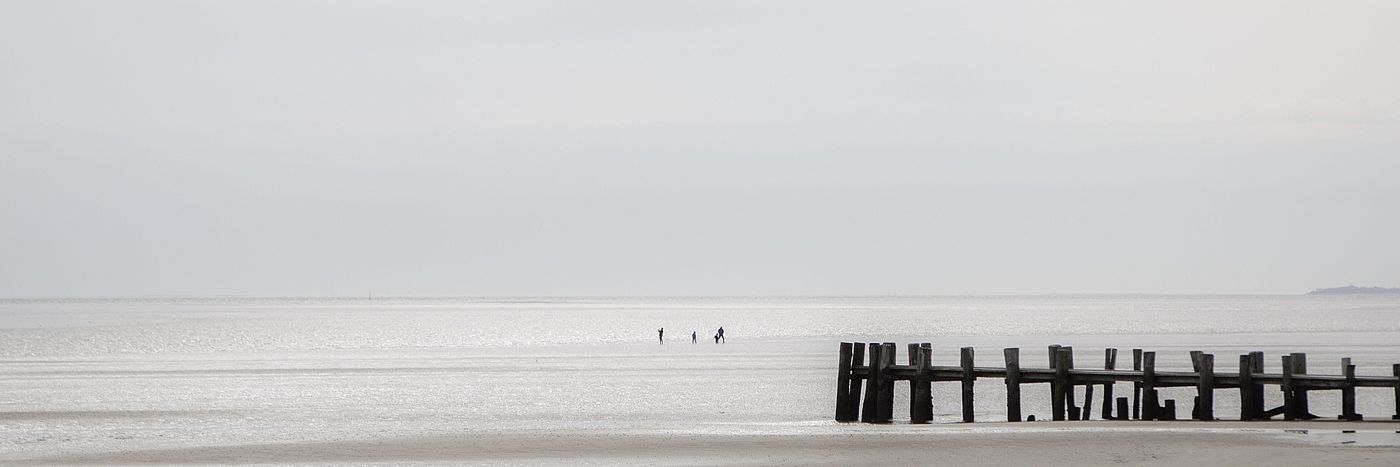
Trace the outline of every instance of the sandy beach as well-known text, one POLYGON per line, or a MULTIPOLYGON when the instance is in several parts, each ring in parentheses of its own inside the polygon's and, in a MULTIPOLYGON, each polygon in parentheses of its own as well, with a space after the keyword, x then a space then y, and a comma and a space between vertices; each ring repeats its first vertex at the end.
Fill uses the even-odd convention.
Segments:
POLYGON ((695 465, 847 465, 860 463, 979 466, 984 465, 1053 465, 1102 466, 1123 464, 1172 466, 1227 465, 1312 466, 1319 465, 1393 465, 1400 462, 1400 434, 1392 422, 1127 422, 1064 422, 953 424, 928 425, 838 426, 822 434, 780 435, 597 432, 572 430, 494 433, 468 437, 452 436, 272 444, 226 445, 53 456, 15 460, 19 463, 49 465, 90 464, 116 465, 203 464, 282 464, 286 463, 341 464, 564 464, 695 465))

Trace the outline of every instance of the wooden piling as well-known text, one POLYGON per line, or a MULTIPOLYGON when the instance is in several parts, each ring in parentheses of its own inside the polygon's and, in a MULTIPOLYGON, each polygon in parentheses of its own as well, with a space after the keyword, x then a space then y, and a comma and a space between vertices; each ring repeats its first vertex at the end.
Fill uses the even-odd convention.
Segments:
POLYGON ((974 422, 974 390, 975 380, 973 347, 963 347, 961 350, 961 356, 960 360, 962 369, 962 415, 963 421, 969 423, 974 422))
POLYGON ((1168 399, 1163 403, 1162 407, 1158 409, 1160 413, 1158 417, 1159 420, 1168 421, 1177 421, 1175 399, 1168 399))
MULTIPOLYGON (((918 404, 917 400, 914 396, 918 390, 918 381, 915 379, 909 379, 909 410, 911 423, 916 423, 914 414, 916 413, 918 404)), ((909 343, 907 346, 907 359, 908 365, 918 368, 919 348, 919 343, 909 343)))
MULTIPOLYGON (((883 423, 889 423, 893 418, 893 413, 894 391, 896 385, 892 381, 888 380, 882 382, 881 391, 879 395, 879 420, 883 423)), ((895 343, 884 343, 881 350, 883 359, 882 368, 886 371, 896 363, 897 359, 897 347, 895 343)))
POLYGON ((1249 354, 1239 355, 1239 372, 1238 376, 1240 383, 1239 387, 1240 395, 1240 420, 1246 421, 1253 420, 1259 416, 1254 411, 1253 374, 1251 371, 1251 358, 1249 354))
MULTIPOLYGON (((1253 382, 1251 403, 1252 401, 1251 411, 1256 419, 1268 418, 1264 416, 1266 399, 1264 385, 1255 379, 1251 378, 1253 382)), ((1263 352, 1249 352, 1250 362, 1250 372, 1254 374, 1263 374, 1265 371, 1265 358, 1263 352)))
MULTIPOLYGON (((843 419, 853 421, 858 420, 861 409, 862 395, 862 388, 865 378, 850 377, 849 380, 850 385, 848 389, 849 393, 848 403, 843 419)), ((851 362, 852 367, 863 363, 865 357, 866 343, 854 342, 852 348, 851 362)))
POLYGON ((1342 420, 1354 421, 1361 420, 1362 416, 1356 412, 1355 405, 1355 390, 1356 384, 1355 365, 1351 363, 1351 358, 1342 358, 1342 370, 1345 381, 1345 385, 1342 390, 1342 413, 1338 418, 1342 420))
MULTIPOLYGON (((1064 412, 1063 403, 1063 398, 1061 390, 1059 387, 1060 383, 1058 379, 1053 379, 1050 385, 1052 404, 1052 420, 1063 420, 1063 416, 1059 415, 1057 419, 1055 414, 1064 412)), ((1051 370, 1056 370, 1059 359, 1059 351, 1061 346, 1057 344, 1048 345, 1048 368, 1051 370)), ((1397 413, 1400 413, 1400 409, 1397 409, 1397 413)))
POLYGON ((1284 420, 1294 420, 1298 418, 1296 399, 1293 382, 1293 372, 1295 367, 1292 360, 1293 355, 1285 355, 1281 357, 1282 365, 1282 369, 1280 389, 1283 393, 1284 404, 1283 407, 1284 420))
MULTIPOLYGON (((1140 406, 1142 387, 1141 382, 1133 382, 1132 410, 1132 419, 1140 419, 1140 406)), ((1142 371, 1142 359, 1143 349, 1133 349, 1133 371, 1142 371)))
POLYGON ((1157 415, 1155 410, 1157 405, 1157 397, 1155 389, 1156 378, 1155 373, 1155 352, 1141 352, 1142 379, 1142 396, 1144 400, 1142 404, 1143 408, 1141 415, 1141 419, 1146 420, 1155 420, 1157 415))
MULTIPOLYGON (((1113 390, 1114 382, 1104 383, 1104 389, 1101 418, 1104 420, 1109 420, 1113 419, 1113 408, 1114 399, 1113 390)), ((1105 370, 1114 370, 1116 365, 1116 357, 1119 350, 1115 348, 1105 349, 1105 370)))
MULTIPOLYGON (((1393 420, 1400 420, 1400 384, 1397 384, 1394 389, 1395 403, 1395 413, 1392 417, 1393 420)), ((1393 364, 1392 367, 1393 376, 1400 380, 1400 364, 1393 364)))
POLYGON ((1203 421, 1211 421, 1215 420, 1213 408, 1214 372, 1214 355, 1203 353, 1197 357, 1198 361, 1198 367, 1197 390, 1198 392, 1197 419, 1203 421))
MULTIPOLYGON (((1311 414, 1308 401, 1308 388, 1295 382, 1295 402, 1297 410, 1296 417, 1303 419, 1313 419, 1318 417, 1311 414)), ((1305 353, 1293 353, 1294 376, 1307 375, 1307 362, 1305 353)))
POLYGON ((1065 402, 1067 409, 1072 415, 1068 416, 1069 420, 1079 420, 1081 412, 1076 403, 1075 398, 1075 385, 1072 371, 1074 370, 1073 346, 1061 346, 1060 351, 1069 353, 1069 357, 1061 362, 1067 369, 1068 384, 1065 388, 1065 402))
POLYGON ((1072 388, 1070 385, 1068 360, 1071 360, 1070 350, 1062 348, 1057 348, 1057 356, 1054 377, 1052 384, 1052 420, 1057 421, 1062 421, 1066 419, 1067 412, 1066 407, 1066 391, 1072 388))
POLYGON ((1117 397, 1116 402, 1117 420, 1129 420, 1129 404, 1128 397, 1117 397))
POLYGON ((931 365, 931 344, 924 343, 915 347, 913 351, 917 354, 916 363, 916 372, 914 380, 914 389, 911 393, 911 423, 926 423, 932 419, 932 405, 930 381, 931 365))
POLYGON ((1020 422, 1022 418, 1021 410, 1020 389, 1021 380, 1019 364, 1019 348, 1005 348, 1004 355, 1006 368, 1007 404, 1007 418, 1008 422, 1020 422))
POLYGON ((851 364, 852 344, 847 342, 840 343, 838 366, 838 373, 835 410, 835 420, 841 422, 853 421, 845 418, 848 412, 847 406, 850 402, 850 372, 851 364))
POLYGON ((882 392, 883 368, 882 345, 878 343, 869 343, 868 348, 869 360, 864 401, 860 416, 860 421, 868 423, 875 423, 878 419, 878 395, 882 392))
POLYGON ((1091 419, 1094 388, 1094 384, 1086 384, 1085 389, 1084 406, 1080 413, 1081 415, 1080 420, 1089 420, 1091 419))

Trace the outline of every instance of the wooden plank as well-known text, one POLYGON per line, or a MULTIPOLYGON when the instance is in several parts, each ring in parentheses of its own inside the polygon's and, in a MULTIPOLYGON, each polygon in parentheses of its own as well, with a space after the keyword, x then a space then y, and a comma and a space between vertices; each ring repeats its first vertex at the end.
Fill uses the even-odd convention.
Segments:
POLYGON ((835 411, 834 417, 836 421, 841 422, 851 421, 845 418, 848 412, 847 406, 850 402, 850 370, 851 364, 852 344, 848 342, 841 342, 839 351, 838 372, 835 411))
MULTIPOLYGON (((1104 383, 1104 394, 1103 394, 1101 418, 1105 420, 1109 420, 1113 419, 1113 408, 1114 399, 1113 390, 1114 382, 1104 383)), ((1117 348, 1109 348, 1105 350, 1105 370, 1114 370, 1116 364, 1117 348)))
POLYGON ((1295 367, 1292 360, 1293 355, 1285 355, 1281 357, 1283 371, 1280 389, 1283 393, 1284 402, 1283 407, 1283 411, 1284 419, 1289 421, 1297 419, 1297 410, 1296 397, 1293 385, 1293 374, 1295 367))
POLYGON ((1007 418, 1008 422, 1019 422, 1022 420, 1021 407, 1020 386, 1021 382, 1019 363, 1019 348, 1007 348, 1003 350, 1006 368, 1006 377, 1005 381, 1007 396, 1007 418))
POLYGON ((976 377, 974 371, 974 352, 973 347, 962 347, 961 350, 960 360, 963 371, 962 388, 962 417, 964 422, 970 423, 974 422, 974 388, 976 377))
POLYGON ((1360 420, 1363 418, 1360 414, 1356 413, 1355 404, 1355 366, 1349 357, 1342 359, 1342 366, 1343 376, 1347 379, 1348 383, 1347 387, 1342 390, 1342 413, 1338 418, 1343 420, 1354 421, 1360 420))
MULTIPOLYGON (((852 366, 852 376, 849 382, 849 396, 848 403, 844 417, 845 420, 854 421, 859 419, 862 390, 862 386, 864 382, 864 378, 858 378, 854 375, 858 370, 856 366, 864 363, 866 344, 859 342, 854 342, 852 348, 851 364, 852 366)), ((866 370, 866 368, 860 368, 859 370, 866 370)))
POLYGON ((1157 420, 1157 415, 1155 409, 1157 405, 1157 398, 1155 388, 1156 379, 1155 370, 1155 352, 1142 352, 1141 358, 1142 368, 1142 385, 1143 409, 1141 415, 1141 419, 1146 420, 1157 420))
POLYGON ((1198 370, 1199 376, 1197 388, 1199 403, 1198 401, 1197 419, 1201 421, 1215 421, 1213 406, 1214 380, 1214 354, 1201 353, 1198 358, 1198 370))
POLYGON ((860 420, 867 423, 875 423, 878 419, 879 414, 878 403, 878 394, 882 392, 881 387, 883 379, 883 368, 882 345, 878 343, 869 343, 868 347, 869 361, 869 371, 866 381, 865 397, 860 420))
MULTIPOLYGON (((1140 404, 1142 388, 1142 383, 1139 381, 1133 383, 1132 410, 1132 419, 1140 419, 1140 404)), ((1143 349, 1133 349, 1133 371, 1142 371, 1142 359, 1143 349)))

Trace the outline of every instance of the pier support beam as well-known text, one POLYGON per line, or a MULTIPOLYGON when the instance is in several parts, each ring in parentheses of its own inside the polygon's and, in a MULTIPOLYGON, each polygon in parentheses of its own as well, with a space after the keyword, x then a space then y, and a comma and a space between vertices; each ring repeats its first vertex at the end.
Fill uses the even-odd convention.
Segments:
POLYGON ((932 362, 931 357, 931 343, 921 343, 915 350, 918 356, 916 360, 917 369, 914 381, 914 389, 911 393, 911 423, 928 423, 932 417, 932 402, 930 380, 932 362))
POLYGON ((860 421, 868 423, 875 423, 879 421, 878 394, 882 393, 883 370, 882 345, 878 343, 871 343, 867 345, 869 356, 869 360, 864 401, 860 416, 860 421))
POLYGON ((1052 387, 1052 421, 1062 421, 1066 419, 1067 412, 1066 401, 1068 400, 1067 393, 1071 394, 1072 388, 1069 376, 1069 362, 1072 358, 1070 349, 1061 347, 1056 349, 1057 358, 1054 368, 1055 372, 1052 387))
POLYGON ((1281 357, 1282 365, 1282 381, 1280 387, 1283 394, 1284 401, 1283 410, 1284 419, 1290 421, 1298 418, 1297 404, 1293 381, 1293 374, 1295 367, 1292 360, 1293 355, 1285 355, 1281 357))
POLYGON ((1342 413, 1338 418, 1342 420, 1353 421, 1361 420, 1363 418, 1360 414, 1356 413, 1355 404, 1355 390, 1356 384, 1355 365, 1351 363, 1351 358, 1342 358, 1342 369, 1343 375, 1346 381, 1345 386, 1342 390, 1342 413))
POLYGON ((1251 358, 1249 354, 1239 355, 1239 378, 1240 384, 1239 388, 1240 394, 1240 420, 1245 421, 1253 420, 1260 415, 1255 412, 1254 406, 1253 381, 1253 374, 1251 371, 1251 358))
MULTIPOLYGON (((1141 382, 1133 382, 1132 409, 1131 418, 1135 420, 1140 419, 1140 407, 1142 388, 1141 382)), ((1143 371, 1142 360, 1143 349, 1133 349, 1133 371, 1143 371)))
POLYGON ((1157 419, 1157 415, 1156 410, 1158 405, 1157 396, 1155 388, 1156 379, 1155 374, 1155 352, 1142 352, 1142 396, 1143 400, 1142 404, 1141 419, 1146 420, 1153 420, 1157 419))

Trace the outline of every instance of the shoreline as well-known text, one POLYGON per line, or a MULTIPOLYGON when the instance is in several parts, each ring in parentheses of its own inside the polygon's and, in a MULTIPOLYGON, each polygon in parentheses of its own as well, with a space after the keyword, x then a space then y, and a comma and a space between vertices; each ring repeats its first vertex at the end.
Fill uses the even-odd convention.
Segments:
POLYGON ((1096 421, 909 425, 837 425, 826 431, 795 434, 585 430, 545 430, 477 433, 397 438, 177 447, 11 459, 26 464, 55 465, 82 464, 119 465, 323 463, 475 463, 705 465, 828 465, 858 463, 908 463, 958 465, 1064 465, 1087 466, 1134 464, 1183 466, 1200 465, 1268 465, 1273 466, 1356 465, 1400 462, 1400 423, 1385 420, 1356 422, 1330 421, 1295 422, 1134 422, 1096 421))

